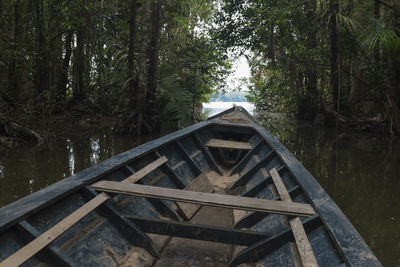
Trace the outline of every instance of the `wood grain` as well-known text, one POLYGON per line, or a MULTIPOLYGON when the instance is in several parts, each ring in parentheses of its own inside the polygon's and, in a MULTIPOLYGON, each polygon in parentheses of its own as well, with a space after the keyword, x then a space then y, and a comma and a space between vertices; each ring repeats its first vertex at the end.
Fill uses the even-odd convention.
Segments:
MULTIPOLYGON (((205 175, 202 174, 188 184, 189 185, 184 188, 184 190, 190 191, 203 192, 213 192, 213 187, 209 180, 205 175)), ((191 204, 180 202, 176 202, 176 203, 178 207, 182 212, 186 220, 190 220, 197 211, 201 206, 202 205, 191 204)))
MULTIPOLYGON (((302 223, 299 217, 297 217, 289 221, 292 230, 296 245, 300 258, 302 266, 307 267, 317 267, 318 264, 307 236, 302 223)), ((273 168, 270 172, 273 181, 282 201, 289 203, 293 203, 291 198, 276 168, 273 168)))
POLYGON ((253 148, 252 147, 249 143, 245 142, 232 141, 228 140, 216 139, 210 139, 206 144, 207 147, 211 147, 227 149, 242 150, 250 150, 253 148))
POLYGON ((135 183, 144 177, 148 174, 156 169, 160 166, 168 161, 167 157, 163 156, 153 162, 149 164, 122 181, 122 182, 131 183, 135 183))
POLYGON ((54 226, 26 245, 19 250, 15 253, 0 263, 0 267, 18 266, 22 264, 52 242, 63 233, 104 202, 110 198, 105 194, 99 194, 94 198, 75 211, 59 222, 54 226))
POLYGON ((295 219, 290 220, 290 224, 296 244, 300 257, 303 266, 306 267, 317 267, 318 265, 311 246, 305 231, 302 223, 299 217, 293 218, 295 219))
POLYGON ((215 194, 181 190, 135 184, 130 184, 103 180, 92 185, 92 188, 99 191, 109 192, 139 196, 144 197, 161 199, 184 202, 187 203, 221 207, 234 209, 254 211, 299 216, 309 216, 315 214, 315 212, 311 205, 300 203, 289 203, 281 201, 233 196, 229 195, 215 194))

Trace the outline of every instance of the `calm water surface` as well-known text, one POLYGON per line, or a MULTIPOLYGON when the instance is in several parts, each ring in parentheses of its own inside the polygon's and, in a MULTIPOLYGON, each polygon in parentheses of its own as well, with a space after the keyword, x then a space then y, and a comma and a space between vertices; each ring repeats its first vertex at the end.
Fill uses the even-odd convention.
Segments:
MULTIPOLYGON (((270 114, 266 117, 259 118, 260 122, 286 146, 287 146, 314 176, 346 215, 380 260, 384 266, 400 266, 400 139, 391 139, 383 135, 362 133, 331 128, 316 127, 298 123, 279 115, 270 114)), ((50 144, 40 146, 26 145, 19 146, 5 155, 0 155, 0 207, 97 163, 136 146, 135 140, 124 137, 113 136, 108 129, 88 129, 79 131, 75 128, 67 130, 68 134, 61 134, 50 144)))

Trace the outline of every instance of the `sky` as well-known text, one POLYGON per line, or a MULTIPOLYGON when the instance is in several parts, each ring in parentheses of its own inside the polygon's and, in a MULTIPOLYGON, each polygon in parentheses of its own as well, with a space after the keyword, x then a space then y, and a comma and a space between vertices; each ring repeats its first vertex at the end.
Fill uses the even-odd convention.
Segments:
MULTIPOLYGON (((229 90, 233 90, 239 87, 240 85, 239 79, 244 78, 249 79, 250 77, 250 68, 244 55, 243 55, 236 59, 233 63, 233 72, 227 79, 228 88, 229 90)), ((243 85, 242 84, 241 89, 246 91, 248 90, 247 86, 243 85)))

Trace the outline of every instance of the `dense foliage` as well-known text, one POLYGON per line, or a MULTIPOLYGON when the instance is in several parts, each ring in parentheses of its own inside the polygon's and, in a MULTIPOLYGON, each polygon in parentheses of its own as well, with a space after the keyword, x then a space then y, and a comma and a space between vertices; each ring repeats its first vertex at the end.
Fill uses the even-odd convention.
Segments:
POLYGON ((250 91, 250 100, 262 109, 294 112, 302 119, 337 120, 350 124, 386 123, 388 130, 392 133, 400 132, 400 1, 369 0, 365 1, 351 0, 305 0, 301 1, 283 0, 260 1, 256 0, 236 1, 224 0, 216 20, 217 25, 216 34, 223 48, 237 47, 250 50, 252 54, 249 60, 252 71, 250 91))
POLYGON ((34 118, 40 118, 41 127, 46 128, 51 118, 57 114, 64 114, 74 110, 79 110, 85 113, 121 114, 121 120, 116 127, 117 131, 140 135, 147 132, 179 127, 189 123, 198 118, 198 107, 221 82, 228 72, 229 66, 227 59, 211 40, 206 31, 214 10, 211 0, 132 0, 128 1, 92 0, 35 0, 31 1, 12 0, 0 2, 0 114, 2 118, 11 119, 23 124, 34 118))

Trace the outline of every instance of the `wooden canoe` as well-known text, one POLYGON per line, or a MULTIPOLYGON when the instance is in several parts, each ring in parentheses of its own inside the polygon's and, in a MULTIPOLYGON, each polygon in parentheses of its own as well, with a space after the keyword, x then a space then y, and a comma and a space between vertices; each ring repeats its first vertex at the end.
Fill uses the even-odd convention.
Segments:
POLYGON ((202 122, 147 143, 120 154, 8 205, 0 209, 0 266, 34 266, 42 264, 62 266, 302 266, 382 266, 349 221, 318 183, 288 150, 255 121, 242 107, 234 107, 202 122))

